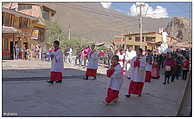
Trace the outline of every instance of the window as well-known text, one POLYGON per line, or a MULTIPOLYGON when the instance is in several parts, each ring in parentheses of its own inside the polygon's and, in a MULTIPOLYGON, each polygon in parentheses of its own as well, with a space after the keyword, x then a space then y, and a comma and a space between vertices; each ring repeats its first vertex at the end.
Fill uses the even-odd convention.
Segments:
POLYGON ((135 50, 137 51, 140 47, 140 46, 135 45, 135 50))
POLYGON ((2 20, 3 18, 3 25, 5 26, 9 26, 10 21, 9 14, 4 14, 3 12, 2 18, 3 16, 2 20))
POLYGON ((146 41, 154 42, 155 41, 155 37, 146 37, 146 41))
POLYGON ((32 9, 32 5, 18 5, 18 11, 25 10, 32 9))
POLYGON ((140 37, 135 37, 135 40, 136 42, 140 42, 140 37))
POLYGON ((8 39, 4 39, 4 49, 8 49, 8 39))
POLYGON ((27 28, 28 26, 28 19, 20 18, 19 20, 20 28, 27 28))
POLYGON ((49 11, 45 8, 43 8, 42 13, 43 18, 47 20, 49 19, 49 11))

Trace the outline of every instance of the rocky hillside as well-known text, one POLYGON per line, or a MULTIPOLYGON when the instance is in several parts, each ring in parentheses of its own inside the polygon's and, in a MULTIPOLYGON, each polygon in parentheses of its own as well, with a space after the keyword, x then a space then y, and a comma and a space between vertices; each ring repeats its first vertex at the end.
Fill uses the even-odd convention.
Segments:
POLYGON ((167 31, 169 34, 174 36, 178 38, 178 40, 182 42, 186 42, 190 43, 192 40, 192 36, 191 38, 192 32, 191 27, 192 29, 192 24, 190 23, 192 23, 190 19, 188 19, 180 17, 175 17, 173 18, 172 18, 170 22, 168 24, 166 30, 167 28, 167 31))
MULTIPOLYGON (((102 7, 100 3, 44 3, 47 5, 52 8, 56 10, 55 21, 57 21, 60 25, 64 32, 67 34, 69 23, 71 27, 71 31, 74 36, 77 36, 84 40, 89 40, 92 42, 108 42, 114 39, 115 35, 119 35, 123 33, 125 34, 129 32, 139 32, 139 26, 138 17, 132 17, 116 11, 112 9, 106 9, 102 7)), ((143 32, 158 32, 159 27, 161 27, 165 28, 169 20, 167 19, 158 19, 144 18, 143 21, 143 32)))

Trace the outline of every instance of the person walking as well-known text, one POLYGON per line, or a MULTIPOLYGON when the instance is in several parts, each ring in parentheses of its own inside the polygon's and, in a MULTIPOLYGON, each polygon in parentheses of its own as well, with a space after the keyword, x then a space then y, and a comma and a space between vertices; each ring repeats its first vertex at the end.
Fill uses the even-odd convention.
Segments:
POLYGON ((175 64, 175 60, 173 59, 171 54, 169 54, 171 53, 167 54, 167 57, 164 62, 165 72, 165 78, 163 84, 165 85, 167 82, 169 85, 169 81, 171 77, 172 73, 172 68, 175 64))
POLYGON ((125 96, 128 98, 132 95, 130 94, 135 94, 139 96, 141 96, 144 85, 145 75, 145 74, 146 58, 144 57, 142 53, 143 53, 143 51, 140 47, 137 51, 137 56, 132 59, 131 62, 131 80, 128 91, 128 95, 125 96))
POLYGON ((146 61, 146 65, 145 69, 146 71, 145 82, 151 82, 151 79, 152 75, 151 77, 152 66, 153 56, 152 58, 151 52, 149 49, 147 52, 146 61))
POLYGON ((53 50, 50 55, 51 57, 52 62, 51 66, 50 79, 48 82, 48 83, 53 84, 54 82, 58 83, 62 83, 62 74, 64 67, 63 59, 63 55, 61 49, 59 48, 60 42, 58 41, 54 41, 53 44, 54 48, 54 52, 53 50))
POLYGON ((187 74, 189 70, 189 59, 185 57, 184 56, 183 67, 183 74, 182 79, 185 80, 187 79, 187 74))
POLYGON ((98 67, 98 54, 96 50, 95 49, 95 45, 92 45, 91 47, 91 51, 88 56, 88 60, 86 74, 85 73, 85 77, 86 75, 85 80, 88 80, 88 76, 89 78, 90 76, 93 77, 93 81, 94 79, 95 81, 98 67))

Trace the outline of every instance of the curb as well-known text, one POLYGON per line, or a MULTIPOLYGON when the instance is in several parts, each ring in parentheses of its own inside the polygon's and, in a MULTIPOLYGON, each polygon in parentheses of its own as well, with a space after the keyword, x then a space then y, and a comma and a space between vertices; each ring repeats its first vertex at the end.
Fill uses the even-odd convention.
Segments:
MULTIPOLYGON (((34 81, 47 80, 51 77, 50 76, 46 76, 44 77, 16 77, 12 78, 2 77, 2 80, 3 82, 8 81, 34 81)), ((68 79, 83 78, 83 76, 85 75, 65 75, 61 78, 68 79)), ((98 77, 103 76, 103 74, 99 74, 96 76, 100 76, 98 77)))
MULTIPOLYGON (((183 90, 184 90, 183 96, 181 98, 178 102, 178 106, 179 104, 177 111, 176 116, 180 116, 181 109, 183 106, 183 101, 186 94, 187 89, 189 88, 189 84, 191 81, 192 76, 192 72, 191 71, 187 74, 189 75, 186 81, 187 81, 185 84, 185 86, 183 90)), ((192 85, 192 84, 191 83, 191 85, 192 85)), ((191 86, 191 88, 192 88, 192 87, 191 86)))
MULTIPOLYGON (((4 79, 1 81, 34 81, 47 80, 51 77, 47 76, 45 77, 22 77, 8 78, 3 77, 2 79, 4 79)), ((63 78, 79 78, 84 76, 81 75, 75 76, 71 75, 67 75, 62 77, 63 78)))

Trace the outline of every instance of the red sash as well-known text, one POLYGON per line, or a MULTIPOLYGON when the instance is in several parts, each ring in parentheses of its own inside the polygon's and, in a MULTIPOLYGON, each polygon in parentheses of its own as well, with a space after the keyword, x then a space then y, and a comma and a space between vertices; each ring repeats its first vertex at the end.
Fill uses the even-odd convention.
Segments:
MULTIPOLYGON (((113 69, 108 69, 107 72, 107 77, 111 77, 113 74, 115 70, 113 69)), ((114 67, 118 64, 111 66, 114 67)))
POLYGON ((138 58, 137 58, 135 62, 134 60, 134 67, 140 67, 140 62, 138 58))

